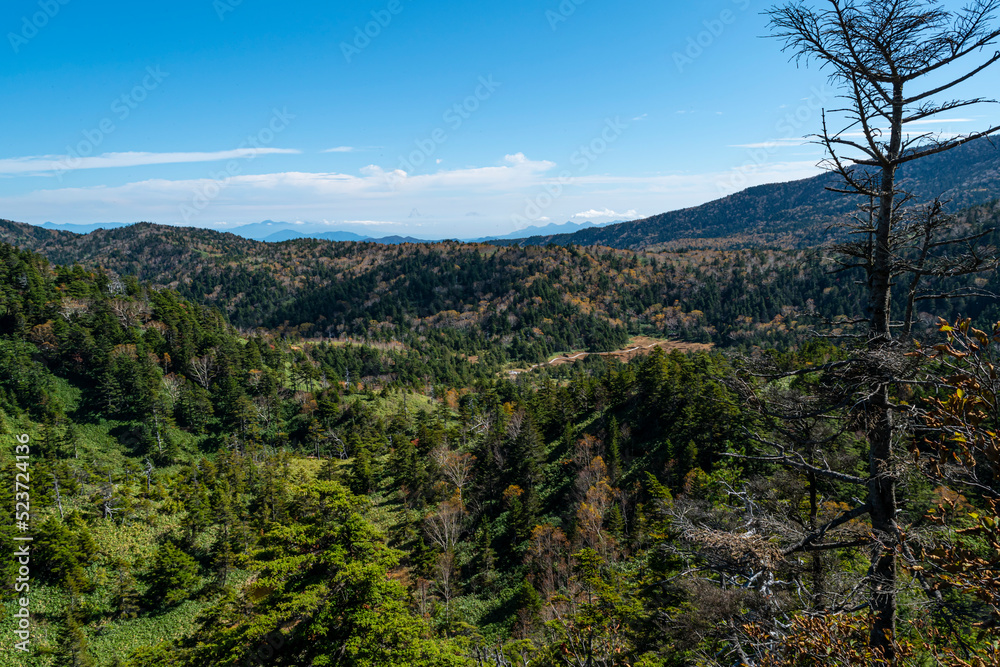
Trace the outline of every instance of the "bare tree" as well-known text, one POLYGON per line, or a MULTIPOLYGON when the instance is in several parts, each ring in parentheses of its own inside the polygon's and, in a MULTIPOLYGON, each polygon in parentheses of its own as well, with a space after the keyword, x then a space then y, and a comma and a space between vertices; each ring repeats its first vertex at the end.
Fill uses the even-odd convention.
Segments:
POLYGON ((166 375, 162 378, 162 382, 165 396, 171 406, 179 400, 183 386, 183 379, 175 374, 171 373, 166 375))
POLYGON ((154 470, 154 466, 151 460, 147 456, 146 460, 146 464, 143 471, 146 481, 147 493, 147 498, 150 494, 151 480, 152 474, 154 470))
POLYGON ((126 299, 117 298, 109 300, 109 308, 119 320, 124 329, 138 326, 142 323, 144 316, 148 315, 150 311, 148 304, 126 299))
POLYGON ((445 634, 447 635, 451 625, 451 602, 458 594, 460 584, 454 550, 448 550, 441 553, 436 557, 434 570, 435 580, 435 590, 445 604, 446 622, 445 634))
POLYGON ((526 561, 534 572, 535 576, 534 582, 546 603, 552 598, 567 579, 569 567, 566 555, 569 551, 570 543, 561 529, 550 524, 537 525, 532 531, 529 545, 526 556, 526 561))
POLYGON ((191 374, 194 380, 205 389, 209 389, 212 380, 216 374, 214 350, 200 357, 195 357, 190 360, 189 365, 191 374))
POLYGON ((430 604, 432 600, 432 596, 431 592, 432 582, 422 577, 418 578, 414 587, 415 599, 417 610, 422 617, 427 618, 430 616, 430 604))
POLYGON ((64 515, 59 486, 58 474, 54 470, 52 474, 55 496, 56 494, 57 505, 60 515, 60 520, 64 519, 64 515))
POLYGON ((453 484, 461 497, 463 489, 471 479, 476 458, 470 454, 451 450, 442 445, 431 452, 431 456, 447 480, 453 484))
POLYGON ((837 246, 843 267, 864 270, 867 285, 866 344, 847 359, 799 373, 818 374, 828 393, 810 405, 804 403, 790 411, 764 409, 774 425, 826 415, 842 415, 828 426, 832 433, 816 437, 804 431, 797 439, 790 428, 774 428, 780 440, 761 442, 764 459, 813 476, 854 484, 861 493, 856 506, 811 530, 783 550, 786 557, 799 552, 844 548, 842 541, 826 539, 837 528, 866 515, 871 522, 871 537, 865 543, 871 563, 867 578, 867 605, 872 616, 868 645, 882 664, 894 664, 899 585, 896 560, 909 548, 898 520, 900 505, 897 499, 901 471, 899 445, 913 424, 911 410, 894 399, 895 386, 915 379, 916 363, 904 357, 904 348, 895 339, 896 328, 908 336, 913 318, 913 305, 925 280, 966 275, 992 266, 994 260, 975 246, 980 234, 953 229, 938 200, 922 205, 897 179, 899 167, 994 134, 1000 125, 954 137, 920 130, 948 112, 992 101, 981 97, 948 99, 953 90, 1000 59, 1000 52, 980 56, 1000 35, 992 20, 1000 0, 976 0, 958 11, 948 11, 932 0, 826 0, 818 10, 798 1, 769 9, 770 28, 796 60, 817 61, 841 91, 845 106, 823 112, 822 132, 814 137, 828 152, 823 165, 840 176, 842 184, 831 189, 859 199, 858 212, 847 225, 850 239, 837 246), (868 446, 868 470, 864 476, 847 475, 814 456, 846 430, 863 434, 868 446), (901 281, 905 287, 905 321, 892 321, 893 288, 901 281), (963 69, 950 74, 953 65, 963 69))
POLYGON ((939 80, 942 70, 996 42, 1000 31, 992 25, 993 15, 1000 6, 999 0, 977 0, 957 12, 949 12, 930 0, 827 0, 825 10, 816 10, 797 2, 770 9, 771 27, 797 60, 816 60, 829 69, 831 82, 841 87, 847 106, 831 111, 843 118, 836 129, 830 129, 830 119, 824 110, 822 133, 815 136, 829 154, 823 165, 843 177, 841 192, 869 199, 872 203, 862 266, 867 271, 869 336, 872 345, 882 345, 892 340, 890 312, 894 256, 893 231, 902 216, 909 195, 898 188, 897 171, 900 166, 996 133, 1000 126, 953 137, 934 132, 910 131, 949 111, 993 101, 981 97, 941 101, 937 99, 1000 60, 1000 51, 952 76, 944 84, 939 80))
POLYGON ((425 518, 424 523, 428 537, 445 552, 453 550, 461 533, 463 521, 467 513, 460 496, 456 496, 441 503, 435 511, 431 513, 425 518))
POLYGON ((99 506, 104 519, 114 520, 115 514, 121 511, 120 503, 120 499, 115 496, 115 489, 109 473, 109 481, 107 485, 101 487, 100 491, 99 506))
POLYGON ((252 397, 252 401, 259 420, 262 426, 265 430, 269 427, 276 411, 276 407, 274 397, 269 395, 260 395, 252 397))

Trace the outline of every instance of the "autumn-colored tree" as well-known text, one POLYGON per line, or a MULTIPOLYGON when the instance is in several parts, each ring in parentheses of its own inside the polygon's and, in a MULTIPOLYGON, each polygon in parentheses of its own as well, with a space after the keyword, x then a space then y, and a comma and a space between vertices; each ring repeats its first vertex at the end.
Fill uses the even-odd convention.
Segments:
POLYGON ((431 457, 435 462, 443 475, 455 488, 460 496, 463 488, 471 481, 476 458, 469 453, 454 451, 442 446, 435 449, 431 452, 431 457))
POLYGON ((535 585, 546 602, 565 584, 568 576, 568 560, 569 542, 562 530, 550 524, 537 525, 532 531, 526 556, 526 560, 534 574, 535 585))

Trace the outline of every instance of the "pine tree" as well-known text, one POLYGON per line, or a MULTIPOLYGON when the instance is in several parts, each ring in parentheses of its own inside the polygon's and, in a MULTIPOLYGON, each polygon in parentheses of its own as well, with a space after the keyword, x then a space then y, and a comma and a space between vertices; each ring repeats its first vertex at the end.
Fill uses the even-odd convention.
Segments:
POLYGON ((213 490, 213 500, 212 504, 218 529, 215 541, 210 551, 216 586, 225 587, 234 564, 236 557, 233 547, 233 535, 236 522, 236 516, 232 506, 231 493, 228 483, 224 480, 213 490))
POLYGON ((153 598, 164 605, 171 606, 178 604, 187 598, 199 582, 199 570, 197 562, 190 556, 170 542, 165 542, 156 550, 152 567, 147 576, 153 598))
POLYGON ((70 608, 66 613, 63 627, 59 635, 53 663, 54 667, 94 667, 96 663, 89 650, 89 642, 76 615, 76 610, 70 608))
POLYGON ((115 559, 112 564, 112 570, 114 574, 114 584, 112 590, 112 594, 118 618, 125 619, 132 619, 136 617, 140 610, 141 597, 138 590, 136 580, 132 570, 132 564, 125 559, 115 559))
POLYGON ((375 487, 375 478, 373 467, 372 455, 366 444, 360 444, 356 451, 354 461, 351 469, 350 488, 353 493, 363 496, 369 494, 375 487))
POLYGON ((32 572, 42 580, 57 584, 65 587, 74 594, 84 592, 90 589, 92 585, 84 568, 95 554, 96 548, 82 520, 74 513, 65 523, 54 517, 50 517, 36 529, 33 545, 33 551, 36 555, 37 568, 32 572))
POLYGON ((326 459, 318 474, 318 479, 325 481, 330 481, 339 479, 340 475, 340 469, 336 459, 331 457, 331 458, 326 459))

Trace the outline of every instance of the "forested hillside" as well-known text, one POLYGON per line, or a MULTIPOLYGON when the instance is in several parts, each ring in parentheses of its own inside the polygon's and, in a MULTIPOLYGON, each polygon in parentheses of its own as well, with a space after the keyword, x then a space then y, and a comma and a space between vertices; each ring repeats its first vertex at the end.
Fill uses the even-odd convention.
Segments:
MULTIPOLYGON (((666 488, 679 488, 697 467, 711 469, 719 449, 738 436, 739 410, 716 377, 727 365, 718 357, 653 354, 625 367, 599 360, 568 370, 570 381, 547 381, 544 369, 527 385, 488 377, 449 386, 426 365, 418 379, 397 372, 423 360, 409 351, 336 344, 289 344, 269 335, 241 337, 214 311, 132 280, 51 265, 40 256, 0 245, 3 316, 0 320, 0 438, 27 434, 32 488, 34 654, 27 662, 12 652, 0 653, 0 664, 241 665, 253 651, 273 653, 273 665, 321 664, 321 657, 347 653, 351 664, 461 664, 499 650, 527 653, 559 650, 560 640, 524 641, 554 616, 542 606, 562 584, 590 589, 599 573, 641 544, 645 470, 661 470, 666 488), (673 398, 653 413, 637 408, 647 394, 673 398), (586 546, 588 571, 571 569, 571 548, 586 546)), ((4 450, 5 499, 13 504, 13 476, 19 472, 11 447, 4 450)), ((639 572, 616 567, 599 576, 628 577, 628 605, 635 606, 639 572)), ((4 577, 15 577, 12 541, 5 542, 4 577)), ((563 632, 575 632, 581 611, 572 602, 563 632)), ((5 512, 2 531, 15 536, 13 515, 5 512)), ((644 642, 653 651, 662 641, 650 635, 644 642)))
MULTIPOLYGON (((624 347, 630 335, 653 335, 729 347, 786 346, 823 321, 852 320, 862 314, 857 272, 834 272, 837 267, 818 249, 789 249, 781 246, 723 249, 693 244, 685 250, 635 252, 599 247, 498 247, 490 245, 450 243, 389 245, 298 240, 271 245, 211 231, 142 224, 80 236, 0 221, 0 239, 38 251, 54 263, 106 269, 118 276, 133 275, 158 287, 172 289, 195 302, 220 308, 232 324, 245 330, 262 328, 295 336, 396 342, 446 358, 457 354, 478 358, 493 367, 509 362, 537 362, 562 352, 577 350, 606 351, 624 347)), ((957 313, 990 319, 998 314, 993 300, 973 296, 949 301, 945 312, 921 302, 923 328, 932 323, 935 315, 957 313)), ((958 216, 969 229, 991 229, 1000 218, 996 203, 964 210, 958 216)), ((980 288, 1000 292, 995 273, 980 277, 980 288)))
MULTIPOLYGON (((39 255, 0 245, 0 436, 13 444, 3 449, 4 503, 13 508, 14 475, 27 468, 31 477, 33 654, 0 652, 1 665, 293 665, 687 665, 732 650, 733 637, 766 650, 768 626, 791 623, 794 636, 853 651, 863 643, 863 619, 847 614, 840 625, 810 626, 801 611, 848 601, 860 578, 853 549, 865 541, 865 521, 835 519, 853 503, 851 484, 818 476, 814 465, 787 468, 765 453, 762 437, 780 426, 748 403, 744 388, 760 381, 720 355, 653 352, 624 364, 603 357, 504 380, 488 362, 434 351, 372 341, 370 345, 312 341, 261 332, 239 334, 218 311, 126 276, 53 265, 39 255), (810 554, 809 527, 833 520, 822 555, 810 554), (28 436, 27 449, 14 450, 19 434, 28 436)), ((989 506, 982 498, 954 493, 915 466, 907 476, 907 510, 927 547, 917 560, 961 615, 942 625, 916 585, 905 593, 903 639, 927 654, 946 655, 956 640, 990 651, 989 622, 996 608, 940 563, 961 558, 992 568, 991 549, 951 540, 955 530, 982 531, 970 509, 989 506), (955 518, 939 525, 935 511, 955 518)), ((613 282, 663 271, 666 257, 559 249, 515 250, 537 276, 589 265, 613 282)), ((791 265, 775 266, 772 252, 683 254, 671 259, 673 270, 755 276, 766 270, 777 285, 798 275, 791 265)), ((815 340, 792 353, 757 355, 762 369, 835 368, 846 352, 815 340)), ((847 430, 826 444, 841 470, 862 471, 865 443, 847 430)), ((786 396, 813 391, 823 376, 806 374, 782 385, 786 396)), ((454 261, 459 246, 420 249, 417 257, 454 261)), ((3 575, 13 584, 15 545, 6 540, 3 575)), ((3 534, 18 535, 13 513, 3 513, 3 534)), ((559 296, 540 292, 538 307, 559 296)))

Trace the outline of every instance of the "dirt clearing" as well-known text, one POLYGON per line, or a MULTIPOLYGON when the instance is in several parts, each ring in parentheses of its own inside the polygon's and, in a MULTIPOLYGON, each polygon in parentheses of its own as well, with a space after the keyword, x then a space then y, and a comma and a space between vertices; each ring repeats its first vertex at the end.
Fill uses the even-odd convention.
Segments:
POLYGON ((671 340, 658 340, 650 337, 640 336, 631 339, 628 346, 616 351, 597 353, 580 352, 576 353, 567 353, 554 358, 543 364, 536 364, 527 369, 513 369, 507 372, 511 375, 515 375, 533 370, 542 366, 558 366, 573 363, 589 356, 605 356, 615 358, 625 363, 636 357, 648 354, 658 347, 669 353, 676 350, 686 353, 712 350, 712 344, 693 343, 671 340))

